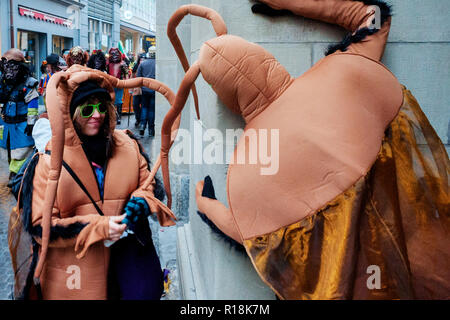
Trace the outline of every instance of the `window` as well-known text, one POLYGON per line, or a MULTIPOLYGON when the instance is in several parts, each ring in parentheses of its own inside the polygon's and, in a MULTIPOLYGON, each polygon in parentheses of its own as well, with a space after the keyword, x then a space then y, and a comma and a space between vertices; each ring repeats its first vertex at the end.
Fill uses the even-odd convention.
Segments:
POLYGON ((100 21, 89 18, 88 21, 88 35, 89 49, 91 53, 94 50, 99 48, 99 22, 100 21))
POLYGON ((112 25, 108 23, 102 23, 102 35, 101 48, 105 53, 111 45, 112 39, 111 41, 112 35, 112 25))

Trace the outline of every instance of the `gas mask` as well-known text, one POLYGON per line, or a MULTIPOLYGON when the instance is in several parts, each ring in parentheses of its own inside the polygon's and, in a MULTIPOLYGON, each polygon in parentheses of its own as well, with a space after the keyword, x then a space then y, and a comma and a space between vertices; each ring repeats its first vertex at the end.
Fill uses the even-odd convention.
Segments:
POLYGON ((25 80, 26 79, 24 79, 27 74, 27 67, 21 62, 13 60, 7 60, 4 58, 1 59, 1 64, 0 66, 2 74, 2 78, 7 84, 12 85, 17 84, 25 80))

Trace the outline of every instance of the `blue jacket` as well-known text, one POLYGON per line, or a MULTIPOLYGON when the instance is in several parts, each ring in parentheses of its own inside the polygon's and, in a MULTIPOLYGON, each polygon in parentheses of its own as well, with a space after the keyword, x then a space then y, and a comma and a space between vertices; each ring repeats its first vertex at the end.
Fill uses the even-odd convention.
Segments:
MULTIPOLYGON (((10 140, 10 148, 11 150, 35 145, 32 137, 25 134, 24 132, 28 124, 33 125, 38 117, 38 99, 39 95, 36 88, 38 81, 30 76, 25 82, 15 87, 11 92, 9 96, 9 101, 3 104, 2 112, 2 118, 0 118, 0 147, 6 149, 7 145, 8 135, 10 140)), ((6 90, 6 89, 0 82, 0 90, 6 90)))

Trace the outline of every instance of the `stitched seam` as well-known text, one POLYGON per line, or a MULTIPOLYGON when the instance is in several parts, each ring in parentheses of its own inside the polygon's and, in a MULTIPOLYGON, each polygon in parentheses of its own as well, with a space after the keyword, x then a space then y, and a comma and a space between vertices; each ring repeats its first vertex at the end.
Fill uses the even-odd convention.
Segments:
POLYGON ((205 45, 206 45, 210 48, 218 55, 221 57, 227 62, 235 69, 245 78, 261 93, 268 102, 271 102, 268 97, 266 97, 260 88, 257 87, 244 73, 227 59, 214 48, 208 43, 206 41, 205 45))

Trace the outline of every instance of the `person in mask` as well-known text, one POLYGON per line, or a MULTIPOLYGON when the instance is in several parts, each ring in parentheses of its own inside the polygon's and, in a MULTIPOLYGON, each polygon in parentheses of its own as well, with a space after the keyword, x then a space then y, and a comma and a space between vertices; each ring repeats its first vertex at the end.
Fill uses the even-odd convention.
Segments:
MULTIPOLYGON (((107 70, 108 74, 122 80, 124 79, 128 79, 128 68, 119 49, 114 47, 109 50, 109 56, 107 62, 107 70)), ((121 123, 122 108, 123 100, 123 89, 115 88, 115 99, 114 103, 118 115, 117 118, 117 124, 121 123)))
MULTIPOLYGON (((148 132, 150 137, 154 137, 155 133, 155 91, 142 86, 142 92, 140 116, 140 128, 139 132, 142 138, 144 135, 146 129, 148 125, 148 132)), ((150 48, 146 56, 147 59, 143 60, 140 64, 137 70, 137 77, 142 77, 151 78, 155 79, 155 53, 156 49, 154 46, 150 48)))
POLYGON ((0 129, 0 148, 4 150, 7 154, 7 158, 9 163, 10 179, 19 171, 23 163, 31 153, 34 145, 34 141, 31 135, 34 123, 38 120, 38 99, 39 95, 37 89, 38 81, 30 76, 30 71, 25 62, 24 54, 19 50, 14 48, 9 50, 2 56, 0 64, 0 103, 2 106, 1 110, 0 129))

